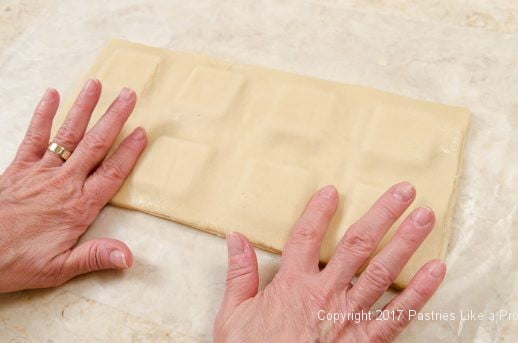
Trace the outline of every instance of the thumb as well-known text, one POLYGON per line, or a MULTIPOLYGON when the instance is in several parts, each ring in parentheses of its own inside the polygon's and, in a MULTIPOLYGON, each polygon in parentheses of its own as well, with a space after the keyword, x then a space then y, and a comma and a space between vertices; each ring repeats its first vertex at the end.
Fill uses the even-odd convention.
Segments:
POLYGON ((231 232, 226 235, 228 254, 228 261, 227 274, 226 289, 221 310, 225 312, 229 310, 230 314, 236 307, 244 301, 256 295, 258 291, 258 280, 259 282, 257 260, 254 249, 249 242, 242 234, 231 232))
POLYGON ((64 276, 67 280, 76 276, 93 271, 108 269, 126 269, 132 265, 132 255, 128 247, 123 242, 113 239, 103 238, 86 241, 64 254, 68 254, 64 260, 62 269, 64 276))

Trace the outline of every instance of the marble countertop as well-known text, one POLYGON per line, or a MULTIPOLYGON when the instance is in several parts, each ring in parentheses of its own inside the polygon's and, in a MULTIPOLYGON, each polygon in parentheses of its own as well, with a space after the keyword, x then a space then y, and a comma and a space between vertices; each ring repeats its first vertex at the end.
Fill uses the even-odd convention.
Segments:
MULTIPOLYGON (((450 272, 439 292, 426 307, 425 311, 458 311, 465 309, 486 313, 504 309, 518 313, 518 263, 517 178, 518 108, 518 1, 485 1, 437 0, 429 2, 356 0, 294 0, 178 1, 162 0, 150 2, 142 0, 111 1, 5 0, 0 5, 0 142, 3 152, 0 156, 0 170, 6 167, 20 142, 36 102, 46 87, 55 86, 65 98, 108 39, 121 38, 170 49, 204 53, 247 64, 256 64, 341 82, 363 85, 426 100, 467 107, 473 113, 447 263, 450 272)), ((224 290, 226 263, 224 239, 142 213, 107 206, 84 238, 103 236, 124 240, 135 254, 134 268, 123 272, 101 272, 80 277, 57 289, 19 292, 0 296, 0 341, 209 341, 214 317, 224 290)), ((457 321, 414 322, 398 340, 404 342, 420 339, 470 342, 515 341, 518 337, 518 321, 457 321)), ((272 278, 279 265, 279 256, 258 250, 262 288, 272 278)), ((390 290, 383 299, 394 295, 390 290)))

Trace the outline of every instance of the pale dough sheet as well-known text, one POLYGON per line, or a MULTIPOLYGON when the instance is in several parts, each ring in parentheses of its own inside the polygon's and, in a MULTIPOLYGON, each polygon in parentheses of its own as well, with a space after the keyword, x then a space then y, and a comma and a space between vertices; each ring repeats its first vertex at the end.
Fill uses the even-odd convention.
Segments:
MULTIPOLYGON (((358 218, 387 187, 404 179, 416 185, 417 197, 412 207, 427 205, 436 210, 436 228, 396 280, 395 286, 404 287, 419 267, 432 258, 443 258, 450 236, 449 228, 455 199, 456 183, 460 172, 462 151, 470 116, 465 109, 411 99, 367 88, 336 83, 254 66, 236 64, 195 54, 180 53, 114 39, 107 45, 84 78, 97 77, 103 84, 103 94, 92 121, 96 121, 124 85, 132 88, 138 93, 138 103, 122 134, 126 135, 136 126, 143 126, 149 134, 149 144, 133 172, 112 202, 119 206, 136 209, 180 222, 202 230, 221 235, 231 231, 241 232, 260 248, 280 253, 295 220, 299 216, 311 194, 321 186, 332 183, 340 190, 341 204, 322 246, 321 261, 326 262, 349 225, 358 218)), ((62 121, 73 99, 58 114, 57 124, 62 121)), ((397 223, 385 238, 381 246, 391 237, 397 223)))

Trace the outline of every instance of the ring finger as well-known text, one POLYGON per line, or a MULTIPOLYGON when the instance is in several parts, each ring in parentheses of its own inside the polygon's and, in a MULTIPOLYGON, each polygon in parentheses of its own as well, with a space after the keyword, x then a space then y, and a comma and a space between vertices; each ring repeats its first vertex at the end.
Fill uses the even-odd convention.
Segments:
MULTIPOLYGON (((52 142, 62 147, 71 153, 76 147, 83 137, 93 111, 99 99, 101 91, 101 85, 99 81, 91 78, 84 86, 61 126, 52 142)), ((43 158, 43 163, 49 166, 61 166, 64 160, 54 152, 47 150, 43 158)))
POLYGON ((367 260, 374 251, 383 237, 394 223, 404 212, 414 200, 415 196, 415 189, 409 182, 402 182, 392 187, 380 197, 368 211, 356 223, 352 225, 338 244, 334 255, 322 272, 325 274, 327 279, 338 288, 345 288, 359 269, 367 260))
POLYGON ((360 308, 370 308, 385 291, 394 281, 413 254, 432 230, 435 218, 432 210, 428 208, 417 208, 405 219, 396 232, 392 239, 371 261, 352 288, 350 292, 350 296, 354 303, 360 308))

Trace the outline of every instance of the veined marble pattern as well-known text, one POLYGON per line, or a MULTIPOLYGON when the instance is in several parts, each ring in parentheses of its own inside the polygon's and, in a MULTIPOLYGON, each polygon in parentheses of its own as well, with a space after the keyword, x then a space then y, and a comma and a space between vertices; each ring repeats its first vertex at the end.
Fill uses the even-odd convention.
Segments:
MULTIPOLYGON (((256 64, 341 82, 365 85, 417 98, 468 107, 473 113, 458 201, 447 261, 449 272, 442 287, 424 311, 458 311, 462 308, 481 312, 496 311, 502 308, 518 311, 518 294, 512 290, 518 285, 517 160, 514 156, 518 142, 518 48, 516 1, 341 1, 337 0, 181 1, 88 1, 27 1, 7 2, 10 12, 1 3, 0 28, 0 142, 4 151, 0 156, 0 170, 9 163, 22 137, 34 106, 47 85, 58 88, 65 99, 74 83, 92 62, 98 50, 109 38, 121 38, 170 49, 205 53, 247 64, 256 64)), ((104 210, 85 238, 103 236, 118 238, 128 243, 135 256, 135 266, 124 273, 103 272, 81 277, 57 290, 19 293, 0 296, 0 312, 2 337, 32 340, 40 336, 45 339, 90 341, 141 337, 141 341, 180 338, 209 340, 214 316, 224 290, 226 254, 223 240, 180 225, 140 213, 110 207, 104 210), (62 318, 59 310, 75 300, 83 310, 84 323, 72 314, 62 318), (124 330, 124 324, 136 329, 137 337, 124 330), (113 327, 105 323, 106 316, 113 319, 113 327)), ((492 342, 500 339, 511 342, 518 338, 518 322, 453 322, 416 322, 399 338, 401 342, 428 340, 492 342)), ((258 251, 262 287, 269 281, 278 267, 278 256, 258 251)), ((388 291, 385 300, 394 294, 388 291)))

